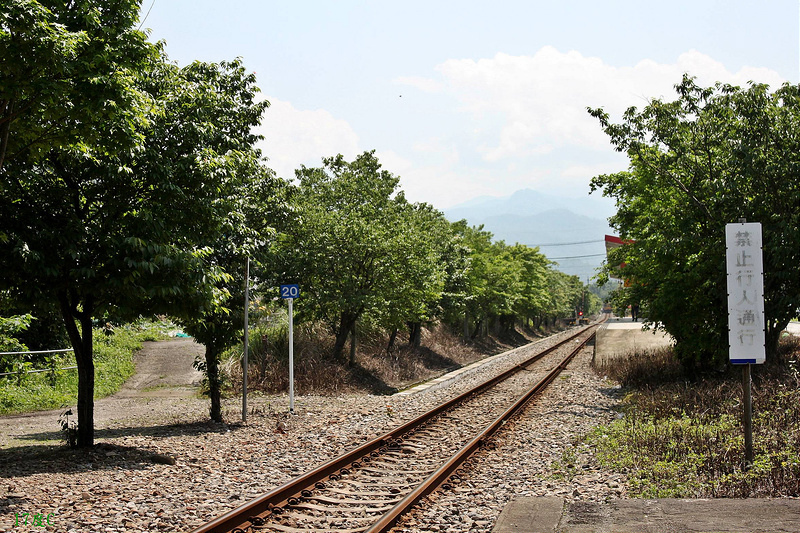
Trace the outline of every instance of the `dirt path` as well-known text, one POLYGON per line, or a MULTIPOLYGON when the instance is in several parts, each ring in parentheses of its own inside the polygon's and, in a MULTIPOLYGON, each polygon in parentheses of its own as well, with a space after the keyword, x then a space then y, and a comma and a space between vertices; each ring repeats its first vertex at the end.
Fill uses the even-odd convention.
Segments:
MULTIPOLYGON (((203 374, 191 366, 197 356, 203 353, 204 347, 190 338, 178 338, 164 341, 143 343, 142 349, 135 355, 136 372, 115 395, 95 401, 94 410, 95 431, 144 425, 157 414, 160 421, 170 417, 177 420, 191 413, 201 412, 206 401, 197 395, 203 374)), ((51 444, 61 438, 57 419, 69 406, 60 409, 0 417, 0 448, 38 444, 51 444)))
POLYGON ((204 354, 204 347, 190 338, 177 338, 168 341, 152 342, 144 342, 142 348, 135 356, 136 372, 111 399, 118 398, 133 398, 137 397, 150 398, 156 397, 163 398, 190 397, 195 396, 202 379, 202 373, 194 369, 192 365, 196 356, 204 354))

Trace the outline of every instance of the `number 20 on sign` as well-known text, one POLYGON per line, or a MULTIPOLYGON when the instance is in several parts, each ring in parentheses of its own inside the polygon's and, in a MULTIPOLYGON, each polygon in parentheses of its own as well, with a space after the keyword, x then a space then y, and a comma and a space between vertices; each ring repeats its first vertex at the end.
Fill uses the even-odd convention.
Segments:
POLYGON ((299 296, 299 284, 288 284, 286 285, 280 285, 280 297, 283 299, 293 299, 299 296))

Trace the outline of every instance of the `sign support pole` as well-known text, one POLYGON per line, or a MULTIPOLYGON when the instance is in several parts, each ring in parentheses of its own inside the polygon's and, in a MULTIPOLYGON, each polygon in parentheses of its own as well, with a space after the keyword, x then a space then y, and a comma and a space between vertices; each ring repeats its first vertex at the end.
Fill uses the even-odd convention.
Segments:
POLYGON ((242 386, 243 390, 242 403, 242 422, 246 421, 247 417, 247 400, 248 378, 248 368, 249 364, 248 360, 249 350, 249 330, 248 326, 249 310, 249 267, 250 261, 248 256, 246 263, 245 292, 244 312, 243 363, 243 379, 242 386))
POLYGON ((293 360, 294 356, 293 343, 293 298, 288 298, 289 337, 288 341, 289 345, 289 409, 290 413, 294 413, 294 375, 293 360))
POLYGON ((752 402, 751 389, 751 369, 752 365, 749 363, 743 366, 743 387, 744 429, 745 459, 746 469, 752 467, 754 461, 753 440, 752 402))

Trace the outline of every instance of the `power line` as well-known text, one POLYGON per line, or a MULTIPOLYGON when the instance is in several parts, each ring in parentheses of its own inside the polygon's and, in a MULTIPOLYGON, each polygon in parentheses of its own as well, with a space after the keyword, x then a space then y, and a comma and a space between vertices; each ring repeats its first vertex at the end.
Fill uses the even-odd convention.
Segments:
POLYGON ((149 16, 150 13, 155 3, 155 0, 153 0, 150 7, 147 12, 144 18, 140 23, 139 28, 138 26, 137 31, 141 30, 142 26, 149 16))
POLYGON ((552 258, 548 257, 548 259, 553 260, 575 259, 582 258, 584 258, 606 256, 606 253, 601 253, 597 254, 579 255, 574 256, 560 257, 556 257, 552 258))
POLYGON ((546 244, 528 245, 534 247, 546 247, 565 246, 569 245, 590 244, 604 242, 604 240, 592 240, 588 241, 583 241, 563 243, 550 243, 546 244))

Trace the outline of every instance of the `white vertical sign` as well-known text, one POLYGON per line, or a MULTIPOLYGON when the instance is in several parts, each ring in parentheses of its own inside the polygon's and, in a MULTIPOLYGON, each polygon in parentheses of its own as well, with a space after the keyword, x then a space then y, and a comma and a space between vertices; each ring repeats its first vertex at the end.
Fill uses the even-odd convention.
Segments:
POLYGON ((765 333, 763 283, 762 234, 760 223, 734 223, 726 225, 726 250, 729 338, 729 361, 734 364, 760 364, 765 362, 765 333))

